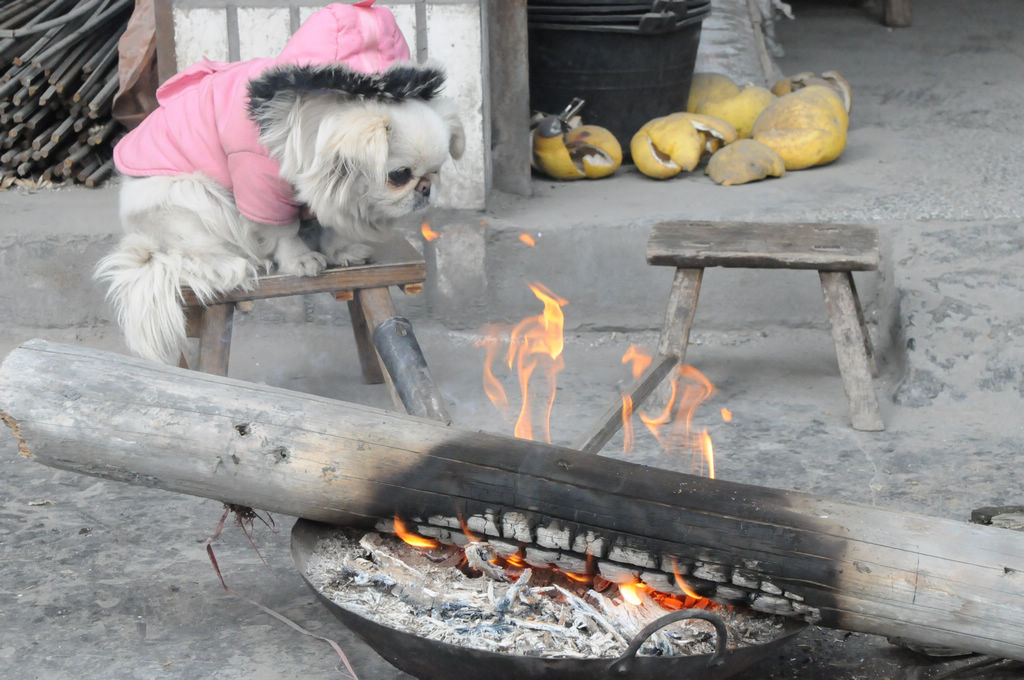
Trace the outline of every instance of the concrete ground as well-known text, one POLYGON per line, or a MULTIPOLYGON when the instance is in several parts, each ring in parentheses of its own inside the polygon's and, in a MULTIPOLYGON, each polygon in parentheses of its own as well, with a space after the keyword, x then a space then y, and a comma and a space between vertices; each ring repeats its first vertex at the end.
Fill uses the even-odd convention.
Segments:
MULTIPOLYGON (((410 317, 457 425, 508 433, 511 426, 487 403, 480 386, 482 352, 473 345, 484 322, 516 320, 541 309, 524 284, 538 279, 566 298, 567 348, 552 425, 555 443, 567 443, 613 402, 626 377, 619 358, 631 343, 653 347, 672 273, 644 264, 646 232, 660 219, 864 222, 880 228, 885 263, 880 274, 858 278, 876 345, 884 358, 877 389, 887 430, 871 434, 851 430, 817 278, 810 272, 708 271, 688 357, 719 389, 696 416, 714 437, 718 477, 966 521, 972 507, 1024 503, 1020 459, 1024 397, 1024 227, 1024 167, 1019 160, 1024 51, 1017 40, 1024 10, 1015 0, 915 2, 913 28, 889 31, 851 2, 793 2, 798 19, 776 27, 787 54, 778 61, 784 72, 840 70, 854 86, 854 104, 848 148, 836 164, 742 187, 718 187, 698 173, 659 184, 627 170, 601 182, 558 184, 537 179, 532 199, 499 195, 487 214, 436 214, 429 219, 443 237, 425 248, 429 261, 455 289, 433 283, 422 296, 395 299, 400 311, 410 317), (722 406, 736 414, 727 425, 716 416, 722 406), (517 239, 524 230, 537 239, 530 249, 517 239)), ((9 437, 2 441, 0 488, 0 676, 14 678, 305 678, 341 678, 334 652, 222 589, 202 547, 222 514, 219 503, 53 471, 20 458, 9 437)), ((0 332, 2 353, 33 336, 124 351, 99 289, 88 279, 92 265, 116 240, 115 188, 0 193, 0 307, 9 321, 0 332)), ((238 322, 231 366, 232 376, 386 407, 383 389, 361 385, 343 306, 317 296, 262 305, 238 322)), ((288 556, 289 517, 277 517, 277 532, 258 525, 254 536, 266 566, 238 529, 227 530, 215 548, 226 579, 238 592, 343 645, 361 678, 389 680, 404 678, 341 626, 306 592, 288 556)), ((867 635, 812 629, 745 678, 932 679, 970 660, 931 660, 867 635)), ((643 435, 629 460, 689 471, 689 460, 663 453, 643 435)), ((1020 666, 981 677, 1021 677, 1020 666)), ((603 454, 624 456, 615 438, 603 454)))

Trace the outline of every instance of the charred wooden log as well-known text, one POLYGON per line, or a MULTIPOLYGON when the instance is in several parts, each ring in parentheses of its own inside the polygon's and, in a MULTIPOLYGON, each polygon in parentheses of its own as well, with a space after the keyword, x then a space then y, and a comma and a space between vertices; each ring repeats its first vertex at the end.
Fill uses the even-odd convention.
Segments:
POLYGON ((105 165, 122 128, 111 119, 111 105, 118 86, 117 55, 118 41, 126 26, 132 10, 133 0, 19 0, 0 9, 0 123, 7 149, 26 143, 32 144, 33 153, 0 157, 0 184, 8 184, 16 178, 42 180, 69 177, 91 186, 101 183, 109 174, 105 165), (80 143, 93 147, 92 152, 99 160, 90 173, 68 172, 64 161, 73 156, 75 166, 85 157, 78 153, 80 143), (78 133, 87 128, 95 128, 80 142, 78 133), (45 139, 39 135, 45 125, 52 136, 45 139))
POLYGON ((448 541, 459 542, 458 517, 502 552, 524 548, 528 560, 583 572, 590 561, 609 578, 637 576, 656 588, 672 589, 676 572, 700 595, 831 626, 1024 660, 1024 533, 884 510, 800 494, 698 477, 605 458, 565 448, 454 428, 437 422, 156 364, 103 351, 32 341, 11 353, 0 368, 0 396, 4 420, 17 435, 22 455, 51 467, 339 524, 386 527, 396 513, 448 541))

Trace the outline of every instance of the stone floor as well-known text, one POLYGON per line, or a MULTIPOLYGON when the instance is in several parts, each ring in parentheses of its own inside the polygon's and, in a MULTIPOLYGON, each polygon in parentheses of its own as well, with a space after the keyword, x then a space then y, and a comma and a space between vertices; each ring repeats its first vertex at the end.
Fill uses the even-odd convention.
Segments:
MULTIPOLYGON (((556 184, 537 179, 534 198, 498 197, 487 214, 461 218, 486 222, 487 291, 470 291, 474 313, 454 326, 435 319, 423 298, 396 299, 401 311, 412 318, 432 369, 459 426, 508 433, 511 427, 484 399, 480 385, 482 354, 474 345, 481 320, 506 321, 540 311, 523 281, 541 279, 566 298, 568 338, 552 426, 555 443, 568 443, 617 397, 625 376, 619 357, 631 343, 653 347, 671 274, 643 264, 643 239, 653 221, 669 218, 850 221, 877 224, 883 237, 888 270, 864 285, 875 341, 885 356, 877 386, 887 428, 882 434, 852 431, 815 276, 708 273, 688 357, 718 388, 699 415, 714 437, 719 477, 964 521, 975 506, 1021 504, 1024 367, 1023 167, 1013 140, 1020 137, 1024 50, 1017 45, 1024 9, 1012 0, 915 2, 913 27, 890 32, 852 2, 793 2, 797 19, 778 23, 784 72, 837 69, 851 80, 855 94, 849 146, 836 164, 745 187, 716 187, 700 175, 655 184, 627 170, 601 183, 556 184), (525 229, 539 237, 537 250, 524 249, 514 237, 525 229), (736 415, 728 425, 715 416, 724 405, 736 415)), ((329 646, 297 632, 222 589, 202 547, 222 514, 219 503, 59 472, 22 460, 10 439, 1 442, 0 507, 0 675, 14 679, 119 678, 314 679, 343 677, 329 646)), ((3 353, 32 336, 124 351, 88 271, 114 238, 114 188, 101 190, 0 194, 0 302, 9 320, 0 334, 3 353)), ((361 386, 345 318, 319 299, 241 318, 232 355, 232 376, 363 403, 387 405, 383 389, 361 386)), ((277 531, 258 525, 254 538, 266 565, 239 530, 227 530, 215 548, 224 576, 235 590, 340 643, 363 680, 405 678, 341 626, 308 594, 291 564, 287 535, 293 518, 277 517, 277 531)), ((744 679, 823 678, 840 680, 931 679, 972 660, 931 660, 868 635, 812 628, 744 679)), ((687 471, 689 464, 641 438, 629 460, 687 471)), ((972 677, 1020 678, 1020 667, 972 677)), ((615 438, 603 454, 624 456, 615 438)))

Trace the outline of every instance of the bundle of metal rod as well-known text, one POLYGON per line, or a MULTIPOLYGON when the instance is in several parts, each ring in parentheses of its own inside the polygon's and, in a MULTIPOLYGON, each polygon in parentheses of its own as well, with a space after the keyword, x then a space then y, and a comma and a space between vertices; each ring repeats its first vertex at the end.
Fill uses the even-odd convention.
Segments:
POLYGON ((111 148, 123 129, 111 116, 111 105, 118 88, 118 40, 125 29, 133 8, 133 0, 8 0, 0 9, 0 185, 7 185, 20 178, 47 182, 74 181, 93 187, 103 182, 113 171, 111 148))

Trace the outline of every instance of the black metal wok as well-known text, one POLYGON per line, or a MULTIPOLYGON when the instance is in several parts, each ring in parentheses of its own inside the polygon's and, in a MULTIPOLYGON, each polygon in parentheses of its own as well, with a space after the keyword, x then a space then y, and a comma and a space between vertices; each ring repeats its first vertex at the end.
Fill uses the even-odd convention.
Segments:
POLYGON ((381 625, 352 612, 331 601, 315 589, 306 576, 307 563, 319 539, 338 531, 336 526, 300 519, 291 530, 291 545, 293 560, 304 580, 318 598, 333 614, 391 664, 420 680, 449 680, 460 677, 476 677, 575 680, 593 680, 601 678, 621 678, 629 680, 653 680, 659 678, 714 680, 728 678, 766 658, 805 628, 806 624, 796 621, 787 621, 784 634, 769 642, 730 650, 726 648, 726 629, 721 619, 712 613, 701 610, 683 610, 670 613, 649 625, 634 638, 625 653, 619 658, 565 659, 532 657, 488 652, 439 642, 381 625), (717 637, 715 654, 678 657, 636 656, 636 652, 648 637, 662 627, 675 621, 693 618, 708 620, 715 626, 717 637))

